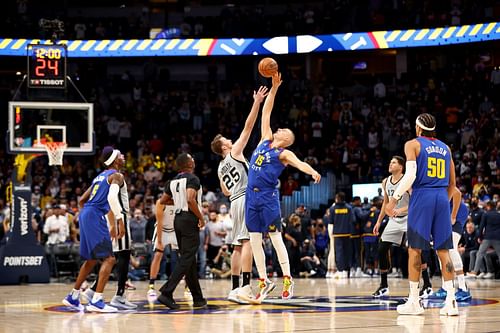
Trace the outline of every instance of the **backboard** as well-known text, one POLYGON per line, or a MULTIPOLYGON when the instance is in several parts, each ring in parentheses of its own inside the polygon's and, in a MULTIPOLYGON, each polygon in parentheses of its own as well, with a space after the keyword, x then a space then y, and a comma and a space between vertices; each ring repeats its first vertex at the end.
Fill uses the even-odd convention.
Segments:
POLYGON ((9 104, 7 143, 8 152, 13 154, 20 153, 46 153, 45 147, 42 143, 46 141, 65 142, 68 144, 64 154, 73 155, 93 154, 95 146, 93 124, 94 120, 93 113, 93 104, 87 103, 34 102, 16 101, 11 101, 9 104))

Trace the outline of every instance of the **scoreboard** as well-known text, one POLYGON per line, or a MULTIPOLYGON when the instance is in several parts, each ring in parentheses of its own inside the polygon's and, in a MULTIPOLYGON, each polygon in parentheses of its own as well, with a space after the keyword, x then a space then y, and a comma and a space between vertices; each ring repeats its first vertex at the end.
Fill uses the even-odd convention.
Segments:
POLYGON ((66 88, 66 62, 67 50, 65 45, 53 45, 31 44, 27 46, 27 68, 28 88, 57 88, 62 89, 66 88))

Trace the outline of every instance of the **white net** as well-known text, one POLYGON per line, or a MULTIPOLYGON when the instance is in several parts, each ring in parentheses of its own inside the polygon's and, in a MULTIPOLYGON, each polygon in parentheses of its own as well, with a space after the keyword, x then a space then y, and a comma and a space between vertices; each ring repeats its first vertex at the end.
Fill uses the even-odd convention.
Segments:
POLYGON ((50 166, 55 165, 60 165, 59 166, 63 164, 63 158, 64 152, 67 146, 67 144, 63 142, 47 142, 45 143, 44 143, 47 153, 49 160, 49 164, 50 166))

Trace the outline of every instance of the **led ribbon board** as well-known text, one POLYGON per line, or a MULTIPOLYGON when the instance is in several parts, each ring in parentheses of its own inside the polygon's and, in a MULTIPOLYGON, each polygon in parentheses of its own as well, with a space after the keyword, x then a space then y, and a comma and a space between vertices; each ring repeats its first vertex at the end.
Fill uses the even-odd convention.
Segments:
MULTIPOLYGON (((267 38, 234 38, 214 39, 208 38, 168 39, 94 40, 60 40, 57 44, 66 44, 68 57, 127 57, 174 56, 219 56, 293 54, 320 52, 365 50, 437 46, 500 40, 500 22, 467 25, 425 29, 417 29, 319 35, 304 35, 267 38)), ((25 56, 27 45, 32 44, 51 44, 49 40, 29 39, 18 39, 2 38, 0 42, 0 56, 25 56)))

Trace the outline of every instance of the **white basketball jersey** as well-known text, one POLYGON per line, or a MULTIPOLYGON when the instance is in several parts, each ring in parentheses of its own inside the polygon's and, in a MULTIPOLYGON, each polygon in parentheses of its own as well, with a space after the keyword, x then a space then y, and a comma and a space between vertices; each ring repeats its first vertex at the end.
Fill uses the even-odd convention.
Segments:
POLYGON ((241 161, 237 160, 230 155, 232 154, 227 154, 225 158, 220 162, 218 169, 218 174, 219 178, 225 186, 230 193, 230 202, 240 197, 245 195, 246 188, 248 183, 248 168, 249 166, 247 161, 241 161))
MULTIPOLYGON (((393 196, 394 193, 399 185, 400 182, 402 178, 397 182, 395 183, 392 182, 392 176, 389 176, 386 181, 385 188, 386 192, 389 197, 393 196)), ((401 198, 397 203, 395 208, 397 209, 401 208, 406 207, 409 205, 409 200, 410 196, 408 191, 406 192, 405 192, 401 198)))
POLYGON ((128 215, 130 210, 129 201, 128 191, 126 182, 124 182, 124 184, 120 187, 119 196, 119 201, 121 205, 122 209, 122 213, 126 214, 128 215))
POLYGON ((167 205, 164 210, 162 231, 167 232, 173 232, 174 230, 175 207, 174 205, 167 205))

